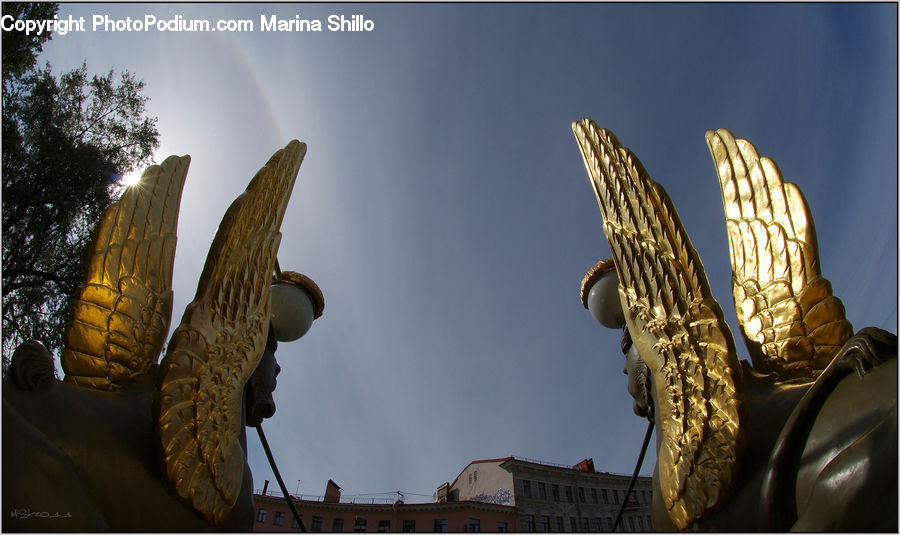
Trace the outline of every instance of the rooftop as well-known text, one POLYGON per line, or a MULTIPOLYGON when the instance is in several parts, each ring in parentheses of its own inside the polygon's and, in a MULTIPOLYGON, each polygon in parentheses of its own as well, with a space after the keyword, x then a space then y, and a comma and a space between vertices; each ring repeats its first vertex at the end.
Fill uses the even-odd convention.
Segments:
POLYGON ((601 475, 607 475, 631 478, 631 474, 626 474, 611 472, 599 471, 593 470, 593 463, 592 459, 585 459, 574 465, 567 465, 517 456, 507 456, 507 457, 488 459, 484 459, 472 461, 459 473, 450 486, 453 487, 458 480, 460 475, 470 466, 475 464, 492 462, 501 464, 509 462, 515 462, 526 463, 539 466, 576 471, 601 475))

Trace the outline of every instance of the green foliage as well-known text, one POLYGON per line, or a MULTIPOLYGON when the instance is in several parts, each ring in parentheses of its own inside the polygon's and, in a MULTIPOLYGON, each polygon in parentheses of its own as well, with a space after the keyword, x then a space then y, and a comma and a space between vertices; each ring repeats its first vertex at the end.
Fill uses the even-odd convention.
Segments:
MULTIPOLYGON (((2 68, 3 84, 7 84, 8 78, 20 77, 34 68, 36 55, 41 52, 43 43, 50 39, 50 33, 44 32, 39 35, 35 34, 27 35, 23 32, 12 31, 3 33, 2 46, 2 68)), ((59 3, 36 3, 2 2, 2 16, 11 15, 13 19, 44 20, 52 19, 58 12, 59 3)))
MULTIPOLYGON (((41 69, 28 68, 21 73, 7 71, 7 35, 14 32, 3 32, 2 177, 2 292, 3 366, 5 370, 13 349, 26 338, 38 339, 57 355, 62 347, 62 333, 69 316, 69 300, 83 278, 86 249, 102 211, 120 194, 119 176, 148 163, 159 139, 155 120, 144 116, 147 97, 142 94, 144 83, 127 72, 118 77, 112 70, 104 76, 89 76, 86 65, 55 78, 48 65, 41 69)), ((10 66, 13 70, 28 64, 27 55, 41 48, 33 43, 10 66)))

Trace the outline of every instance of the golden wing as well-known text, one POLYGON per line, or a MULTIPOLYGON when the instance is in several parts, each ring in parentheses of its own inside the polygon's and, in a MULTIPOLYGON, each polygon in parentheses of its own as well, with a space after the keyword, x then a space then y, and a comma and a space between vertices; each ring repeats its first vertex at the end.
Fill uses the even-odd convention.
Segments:
POLYGON ((618 275, 620 297, 631 337, 655 378, 661 443, 657 454, 662 498, 673 523, 678 529, 689 529, 725 499, 734 482, 742 439, 740 371, 731 334, 717 302, 712 297, 704 270, 665 191, 650 179, 638 159, 608 131, 599 129, 589 118, 572 124, 604 219, 604 227, 618 275))
POLYGON ((219 524, 235 503, 241 490, 245 455, 239 440, 242 429, 242 393, 246 382, 256 367, 264 349, 269 321, 269 287, 281 235, 279 230, 300 165, 306 152, 306 145, 295 140, 275 153, 226 211, 209 251, 194 300, 186 308, 182 322, 173 334, 160 368, 154 404, 155 425, 166 478, 177 494, 189 502, 211 522, 219 524))
POLYGON ((61 362, 68 382, 99 390, 117 390, 135 376, 144 373, 157 361, 169 327, 172 303, 172 280, 180 199, 190 160, 189 156, 170 156, 160 165, 153 165, 144 172, 139 183, 129 187, 118 201, 104 211, 90 246, 85 278, 73 299, 71 320, 66 327, 61 362))
POLYGON ((736 315, 755 367, 758 371, 777 374, 781 380, 814 380, 827 366, 853 332, 840 300, 833 296, 830 282, 821 276, 814 223, 803 194, 794 183, 785 183, 775 162, 768 158, 760 158, 754 146, 745 139, 735 139, 728 130, 706 132, 706 139, 716 165, 726 218, 733 274, 732 281, 736 315))

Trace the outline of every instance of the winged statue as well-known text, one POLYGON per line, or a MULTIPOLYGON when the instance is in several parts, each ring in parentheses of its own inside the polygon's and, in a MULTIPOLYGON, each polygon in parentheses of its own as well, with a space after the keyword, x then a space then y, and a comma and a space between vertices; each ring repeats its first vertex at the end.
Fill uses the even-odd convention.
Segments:
POLYGON ((699 257, 663 187, 652 180, 639 160, 610 133, 586 118, 572 126, 600 208, 612 259, 599 262, 582 281, 582 302, 606 327, 624 328, 623 350, 636 412, 654 419, 657 431, 657 464, 654 474, 654 524, 659 530, 802 530, 861 529, 897 526, 896 434, 896 335, 868 327, 854 335, 841 303, 821 273, 813 221, 805 199, 795 184, 785 182, 772 159, 760 157, 752 144, 722 129, 705 134, 720 181, 730 248, 735 312, 753 364, 739 360, 732 334, 713 295, 699 257), (887 477, 859 469, 876 461, 885 465, 887 477), (837 484, 850 471, 858 479, 850 488, 837 484), (848 405, 864 415, 847 416, 848 405), (881 453, 861 454, 877 445, 881 453))
POLYGON ((755 368, 760 371, 773 373, 785 380, 813 381, 827 366, 853 333, 840 300, 833 295, 830 282, 821 275, 814 223, 804 196, 795 184, 784 181, 776 164, 769 158, 759 156, 754 146, 744 139, 736 139, 725 129, 706 133, 706 139, 717 169, 723 199, 733 274, 732 282, 736 316, 755 368))
POLYGON ((66 381, 89 388, 117 390, 137 375, 143 374, 156 362, 168 332, 172 308, 172 281, 180 200, 190 161, 190 156, 171 156, 158 166, 152 166, 143 174, 139 185, 127 188, 120 199, 104 211, 89 247, 85 281, 73 296, 72 317, 64 332, 65 345, 61 359, 66 381))
MULTIPOLYGON (((90 247, 85 279, 73 297, 72 316, 64 334, 65 347, 60 358, 66 375, 62 382, 53 380, 52 356, 39 342, 30 341, 17 348, 3 390, 3 503, 12 516, 4 516, 3 529, 35 531, 194 531, 203 530, 250 531, 253 519, 252 480, 246 457, 245 425, 256 425, 275 411, 271 395, 279 368, 273 357, 277 342, 270 326, 270 289, 281 235, 279 229, 307 146, 295 140, 274 154, 227 210, 213 239, 195 296, 168 342, 163 360, 157 363, 169 329, 172 307, 172 281, 180 199, 191 158, 173 156, 152 167, 103 213, 90 247), (31 510, 56 514, 33 515, 31 510)), ((312 280, 302 276, 313 299, 319 316, 324 302, 312 280)))

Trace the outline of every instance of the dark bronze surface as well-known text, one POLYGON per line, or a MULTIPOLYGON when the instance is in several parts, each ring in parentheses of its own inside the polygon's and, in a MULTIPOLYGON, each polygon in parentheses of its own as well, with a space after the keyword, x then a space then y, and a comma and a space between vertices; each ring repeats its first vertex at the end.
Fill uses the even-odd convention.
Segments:
POLYGON ((167 333, 171 308, 171 280, 179 202, 189 157, 171 157, 160 166, 153 166, 105 212, 95 232, 85 281, 75 297, 72 320, 67 327, 62 363, 67 375, 63 383, 54 377, 52 358, 39 342, 27 341, 16 350, 8 377, 3 378, 3 529, 7 531, 249 531, 253 525, 252 478, 247 464, 246 424, 257 425, 276 411, 272 396, 278 372, 274 339, 266 340, 269 323, 269 284, 281 235, 279 228, 307 146, 295 140, 274 154, 227 211, 218 228, 194 298, 169 342, 162 364, 155 364, 167 333))
MULTIPOLYGON (((202 531, 219 530, 228 532, 251 531, 253 522, 252 479, 249 466, 245 463, 240 495, 235 505, 219 527, 214 527, 196 510, 169 491, 158 463, 151 412, 155 367, 120 391, 104 392, 54 380, 47 388, 37 392, 24 390, 7 380, 3 380, 3 531, 202 531)), ((269 344, 258 367, 247 384, 274 388, 277 363, 269 344)), ((246 395, 245 414, 272 414, 271 391, 261 391, 252 396, 246 395)), ((243 430, 240 441, 246 451, 246 434, 243 430)))
POLYGON ((762 531, 897 531, 897 336, 877 328, 866 328, 853 336, 842 305, 821 274, 812 215, 798 187, 783 180, 773 160, 759 156, 751 143, 722 130, 706 133, 722 190, 732 261, 734 301, 738 319, 753 365, 738 360, 733 338, 712 295, 697 252, 693 249, 672 203, 662 186, 651 180, 637 158, 610 133, 588 119, 572 125, 600 207, 618 281, 618 296, 629 332, 622 344, 636 414, 643 415, 652 409, 657 430, 657 465, 654 472, 654 523, 657 530, 762 531))

